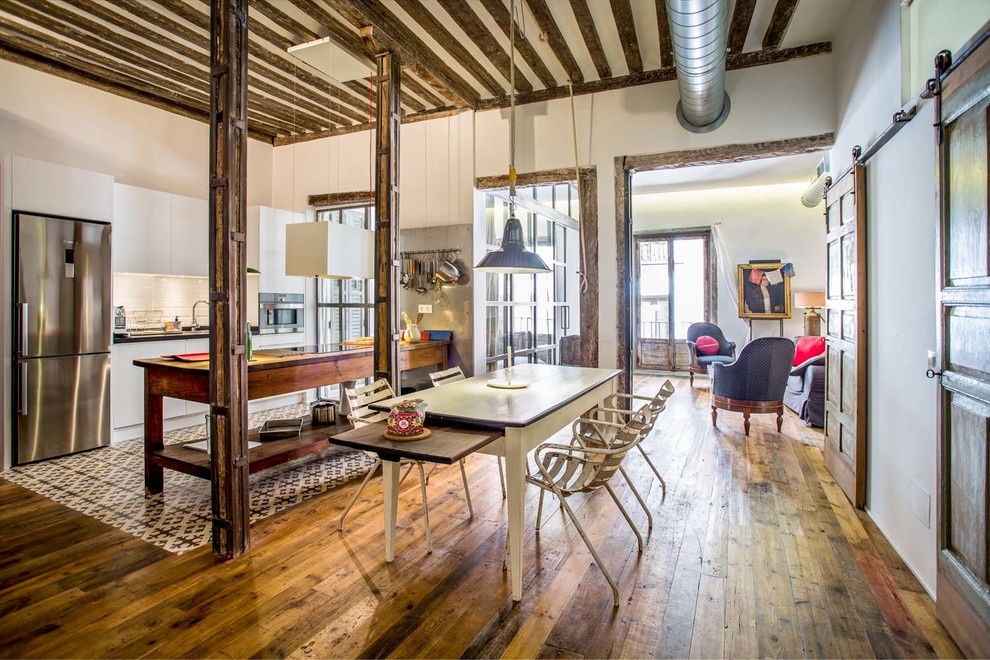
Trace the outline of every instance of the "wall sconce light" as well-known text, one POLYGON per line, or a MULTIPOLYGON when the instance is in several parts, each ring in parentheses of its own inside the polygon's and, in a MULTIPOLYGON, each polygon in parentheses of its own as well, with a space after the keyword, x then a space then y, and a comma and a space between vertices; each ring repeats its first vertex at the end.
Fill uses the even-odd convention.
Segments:
POLYGON ((318 221, 314 222, 295 223, 286 225, 286 275, 335 279, 369 279, 374 277, 374 232, 333 222, 318 221))

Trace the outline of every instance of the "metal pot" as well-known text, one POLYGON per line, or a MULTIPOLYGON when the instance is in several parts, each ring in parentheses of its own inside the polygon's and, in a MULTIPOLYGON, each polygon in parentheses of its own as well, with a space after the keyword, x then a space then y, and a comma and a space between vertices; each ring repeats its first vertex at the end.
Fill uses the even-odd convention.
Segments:
POLYGON ((334 424, 336 421, 338 401, 326 399, 319 399, 311 404, 311 411, 312 423, 315 425, 321 425, 334 424))
POLYGON ((460 270, 455 264, 448 260, 444 260, 439 265, 435 275, 436 279, 446 284, 452 284, 458 281, 461 276, 460 270))

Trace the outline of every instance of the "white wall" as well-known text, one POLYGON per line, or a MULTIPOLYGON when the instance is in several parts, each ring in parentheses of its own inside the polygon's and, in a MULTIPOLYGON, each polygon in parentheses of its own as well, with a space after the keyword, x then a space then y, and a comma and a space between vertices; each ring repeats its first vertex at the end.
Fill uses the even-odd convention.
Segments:
MULTIPOLYGON (((117 182, 204 199, 208 197, 209 137, 208 126, 204 123, 6 61, 0 61, 0 112, 0 152, 7 152, 78 168, 111 174, 117 182)), ((252 139, 248 143, 248 204, 271 204, 271 172, 272 146, 252 139)))
MULTIPOLYGON (((724 125, 714 132, 698 134, 682 130, 675 117, 678 85, 672 81, 576 97, 580 164, 598 166, 598 184, 601 299, 612 300, 609 292, 616 291, 617 270, 610 256, 615 253, 614 163, 617 156, 816 135, 836 130, 831 54, 727 73, 727 86, 733 109, 724 125)), ((457 224, 472 216, 473 177, 508 173, 508 110, 494 110, 404 125, 401 129, 400 202, 402 227, 435 226, 439 223, 457 224)), ((368 168, 371 145, 368 132, 276 148, 273 159, 273 206, 303 212, 308 194, 368 189, 371 181, 368 168)), ((520 106, 517 110, 517 168, 520 172, 574 166, 569 99, 520 106)), ((600 359, 603 366, 616 364, 616 308, 605 304, 600 310, 600 359)))
MULTIPOLYGON (((717 225, 714 240, 720 242, 719 255, 717 322, 727 337, 741 348, 746 342, 749 327, 738 315, 737 277, 736 266, 751 259, 774 258, 794 264, 795 274, 791 282, 792 293, 803 291, 824 291, 825 279, 824 225, 821 207, 809 209, 800 204, 800 195, 808 187, 806 182, 784 184, 714 189, 684 192, 637 194, 633 196, 633 226, 635 234, 652 231, 717 225)), ((784 321, 784 337, 803 335, 803 311, 794 307, 792 318, 784 321)), ((778 336, 779 328, 777 321, 756 321, 753 326, 753 337, 778 336)))
MULTIPOLYGON (((936 382, 925 377, 927 349, 935 349, 935 239, 938 215, 935 199, 935 154, 932 103, 924 103, 918 114, 868 165, 867 178, 869 327, 868 455, 867 510, 887 538, 932 596, 936 581, 935 489, 936 485, 936 382), (927 525, 912 512, 912 508, 929 519, 927 525)), ((840 123, 832 159, 832 173, 841 172, 851 164, 850 150, 855 143, 866 147, 889 124, 892 113, 901 107, 900 8, 896 0, 858 3, 835 44, 837 104, 840 123)))

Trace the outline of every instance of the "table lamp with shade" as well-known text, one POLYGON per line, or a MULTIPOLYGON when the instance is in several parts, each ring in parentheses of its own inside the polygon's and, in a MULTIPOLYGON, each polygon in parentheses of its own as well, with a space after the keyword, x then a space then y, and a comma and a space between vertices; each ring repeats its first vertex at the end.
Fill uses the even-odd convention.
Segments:
POLYGON ((800 292, 795 294, 795 306, 799 308, 803 308, 807 310, 804 316, 804 336, 819 336, 821 333, 821 322, 822 318, 818 311, 825 306, 825 292, 800 292))

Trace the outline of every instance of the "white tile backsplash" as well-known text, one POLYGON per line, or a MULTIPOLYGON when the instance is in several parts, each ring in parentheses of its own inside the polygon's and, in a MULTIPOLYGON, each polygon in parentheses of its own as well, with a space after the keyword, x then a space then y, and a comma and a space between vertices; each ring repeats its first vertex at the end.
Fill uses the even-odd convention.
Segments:
MULTIPOLYGON (((178 276, 122 273, 113 273, 113 306, 124 306, 129 318, 132 312, 143 310, 162 310, 162 321, 171 321, 178 317, 183 326, 191 325, 193 304, 198 300, 207 300, 209 286, 207 277, 182 277, 178 276)), ((197 320, 202 326, 207 324, 209 311, 208 306, 201 304, 197 309, 197 320)))

